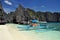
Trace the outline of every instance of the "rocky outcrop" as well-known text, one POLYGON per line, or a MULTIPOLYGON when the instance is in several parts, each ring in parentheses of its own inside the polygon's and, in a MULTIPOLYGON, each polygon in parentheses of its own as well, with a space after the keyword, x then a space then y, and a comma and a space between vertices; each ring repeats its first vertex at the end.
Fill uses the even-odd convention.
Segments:
POLYGON ((23 21, 27 21, 31 18, 29 18, 30 16, 27 10, 27 8, 26 10, 23 6, 19 5, 19 6, 14 13, 14 15, 16 18, 16 22, 19 23, 23 23, 23 21))
POLYGON ((53 13, 49 12, 37 12, 36 14, 36 18, 38 15, 39 20, 42 21, 53 22, 60 22, 60 13, 56 12, 53 13))
POLYGON ((38 11, 40 12, 35 12, 34 10, 27 8, 25 8, 21 5, 18 6, 18 9, 17 7, 15 12, 11 12, 7 14, 5 13, 2 7, 1 1, 0 4, 0 22, 1 24, 2 20, 7 23, 22 23, 27 24, 29 20, 33 19, 37 19, 41 21, 56 22, 60 22, 60 12, 53 12, 55 13, 47 12, 42 12, 38 11))
POLYGON ((44 16, 47 15, 43 12, 37 12, 36 14, 38 17, 40 21, 46 21, 46 17, 44 16))
POLYGON ((57 17, 59 22, 60 22, 60 14, 59 12, 57 16, 59 17, 57 17))
POLYGON ((0 3, 0 23, 6 23, 7 22, 6 19, 6 14, 3 9, 2 7, 1 0, 0 3))
POLYGON ((34 10, 27 8, 27 10, 29 14, 30 18, 29 16, 30 20, 33 19, 37 19, 36 14, 36 12, 34 10))
POLYGON ((15 14, 17 23, 18 22, 22 22, 23 19, 24 21, 24 10, 25 10, 20 4, 19 7, 16 9, 15 14))
POLYGON ((7 14, 7 22, 9 23, 13 23, 13 18, 14 20, 13 15, 14 17, 14 12, 9 12, 11 13, 7 14))
POLYGON ((46 21, 51 22, 57 21, 57 18, 56 14, 54 14, 50 12, 45 12, 46 21))

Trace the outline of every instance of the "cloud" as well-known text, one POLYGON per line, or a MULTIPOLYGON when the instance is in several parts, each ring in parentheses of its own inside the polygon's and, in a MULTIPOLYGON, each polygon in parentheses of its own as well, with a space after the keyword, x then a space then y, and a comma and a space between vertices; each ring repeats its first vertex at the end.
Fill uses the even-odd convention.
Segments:
POLYGON ((12 5, 12 3, 7 0, 4 1, 4 2, 9 5, 12 5))
POLYGON ((44 8, 46 6, 42 5, 40 6, 44 8))

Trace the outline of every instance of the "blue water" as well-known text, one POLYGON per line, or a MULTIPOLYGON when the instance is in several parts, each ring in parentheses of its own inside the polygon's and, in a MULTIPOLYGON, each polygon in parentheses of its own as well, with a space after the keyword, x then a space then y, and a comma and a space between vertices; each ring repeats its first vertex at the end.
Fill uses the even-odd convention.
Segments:
POLYGON ((30 39, 33 39, 33 40, 60 40, 60 31, 58 31, 58 30, 60 30, 60 23, 58 22, 58 23, 57 22, 54 22, 54 23, 53 22, 49 22, 49 23, 40 23, 40 25, 37 26, 37 28, 35 30, 29 30, 31 28, 31 29, 34 29, 33 27, 30 27, 30 25, 17 25, 17 28, 19 29, 18 31, 23 33, 28 36, 30 39), (37 29, 37 28, 40 28, 40 29, 37 29), (20 29, 22 29, 22 31, 20 29), (25 29, 23 30, 23 29, 25 29), (56 30, 57 30, 57 31, 56 30))
MULTIPOLYGON (((40 23, 35 29, 42 29, 53 30, 60 30, 60 22, 49 22, 47 23, 40 23)), ((30 26, 31 25, 18 25, 17 28, 28 29, 26 30, 30 29, 34 29, 35 28, 30 26)))

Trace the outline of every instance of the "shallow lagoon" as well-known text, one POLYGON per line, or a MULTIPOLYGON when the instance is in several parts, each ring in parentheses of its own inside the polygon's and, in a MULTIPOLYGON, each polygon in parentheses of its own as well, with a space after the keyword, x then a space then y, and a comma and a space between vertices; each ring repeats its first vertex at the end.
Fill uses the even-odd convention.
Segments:
MULTIPOLYGON (((40 26, 37 26, 42 29, 36 29, 36 30, 24 30, 24 31, 20 31, 26 34, 25 35, 28 35, 31 38, 31 40, 60 40, 60 23, 57 22, 53 22, 54 23, 50 22, 46 24, 40 24, 40 26), (33 39, 32 39, 33 38, 33 39)), ((29 25, 27 25, 28 27, 29 25)), ((23 27, 25 27, 23 26, 23 27)), ((21 26, 21 25, 20 25, 21 26)), ((25 26, 26 26, 26 25, 25 26)))
MULTIPOLYGON (((18 24, 11 24, 11 25, 9 24, 11 27, 13 27, 13 28, 17 28, 18 30, 17 31, 19 32, 20 35, 23 35, 26 36, 26 40, 60 40, 60 31, 59 30, 54 30, 54 28, 57 28, 58 29, 59 28, 60 29, 60 23, 47 23, 47 26, 49 26, 49 28, 41 28, 41 29, 36 29, 36 30, 20 30, 21 28, 19 28, 19 27, 26 27, 30 25, 18 25, 18 24), (18 26, 20 26, 18 27, 18 26), (23 33, 21 34, 21 33, 23 33), (53 30, 52 30, 53 29, 53 30)), ((43 26, 43 27, 46 27, 45 23, 45 24, 40 26, 41 27, 43 26)))
MULTIPOLYGON (((51 30, 55 30, 60 31, 60 22, 50 22, 46 23, 40 23, 38 26, 37 25, 35 29, 37 30, 40 29, 44 29, 51 30)), ((29 25, 18 25, 17 28, 19 29, 23 28, 21 29, 34 29, 34 27, 32 27, 29 25)))

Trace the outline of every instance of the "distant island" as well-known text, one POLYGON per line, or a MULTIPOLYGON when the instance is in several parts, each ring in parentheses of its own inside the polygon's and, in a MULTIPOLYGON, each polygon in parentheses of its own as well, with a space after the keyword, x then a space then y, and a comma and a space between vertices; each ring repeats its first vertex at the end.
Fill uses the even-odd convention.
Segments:
MULTIPOLYGON (((17 7, 15 12, 11 12, 7 14, 7 13, 4 12, 1 2, 0 3, 0 23, 17 23, 21 24, 19 23, 23 24, 24 22, 28 22, 30 20, 34 19, 38 19, 40 21, 53 22, 60 22, 60 12, 53 12, 55 13, 50 12, 46 11, 48 12, 39 12, 41 11, 35 12, 34 10, 27 8, 25 8, 21 5, 18 6, 18 9, 17 7)), ((6 10, 7 10, 7 9, 6 8, 6 10)))

